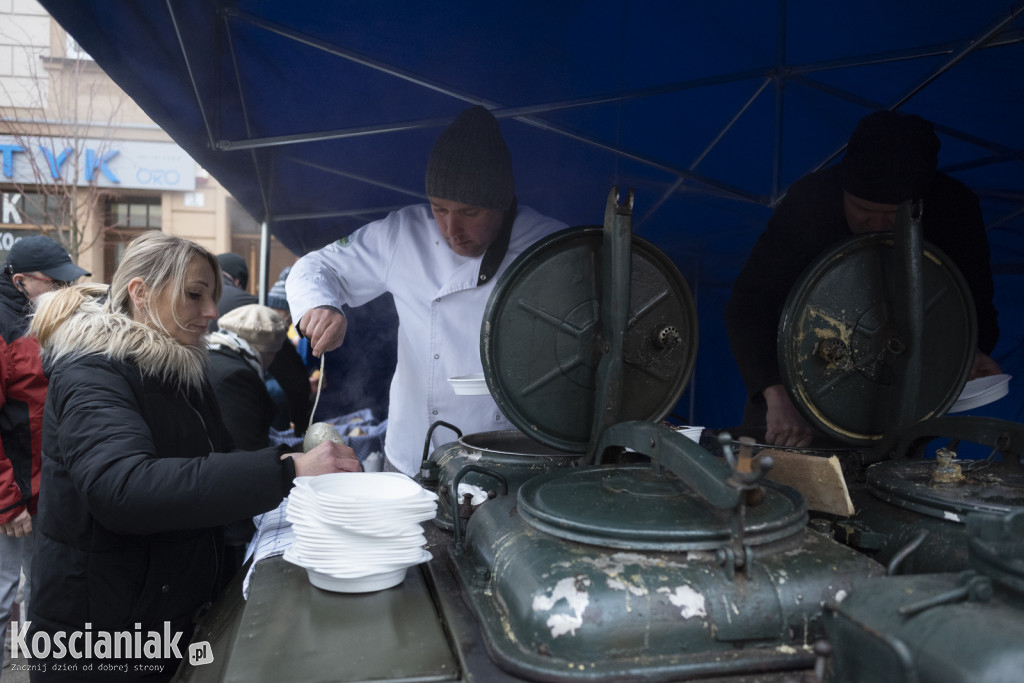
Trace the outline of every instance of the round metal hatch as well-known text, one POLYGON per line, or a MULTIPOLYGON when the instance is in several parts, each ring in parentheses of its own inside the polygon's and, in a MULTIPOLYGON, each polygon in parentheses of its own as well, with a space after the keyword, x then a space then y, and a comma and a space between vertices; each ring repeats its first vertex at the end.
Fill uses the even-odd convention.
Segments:
MULTIPOLYGON (((672 552, 691 550, 713 550, 729 543, 734 523, 734 511, 715 508, 677 478, 644 465, 628 465, 554 471, 534 478, 523 484, 518 493, 518 513, 531 527, 560 538, 605 547, 672 552)), ((764 482, 764 500, 758 505, 745 508, 743 544, 755 546, 786 538, 803 530, 808 518, 803 497, 793 489, 771 482, 764 482)))
POLYGON ((947 520, 963 522, 967 513, 978 512, 1002 514, 1021 509, 1024 504, 1024 468, 993 465, 965 471, 963 480, 955 483, 936 483, 931 479, 937 465, 935 460, 922 461, 890 460, 872 465, 866 472, 867 487, 873 495, 889 503, 920 513, 947 520))
MULTIPOLYGON (((503 414, 519 429, 544 444, 570 452, 585 452, 592 433, 598 364, 602 356, 601 301, 601 258, 603 231, 599 226, 565 230, 545 238, 523 253, 498 279, 485 311, 481 333, 481 354, 487 386, 503 414)), ((620 420, 660 421, 676 404, 692 373, 697 351, 697 311, 688 285, 669 258, 648 242, 633 235, 631 242, 631 285, 628 326, 624 337, 620 420)))
POLYGON ((905 412, 905 425, 944 414, 955 401, 967 379, 976 351, 977 325, 969 287, 948 257, 925 242, 921 262, 923 310, 920 349, 911 348, 897 317, 904 291, 898 275, 901 271, 892 234, 870 234, 848 240, 824 256, 808 269, 792 292, 783 311, 778 336, 779 363, 783 378, 800 412, 822 431, 847 443, 862 445, 876 444, 892 432, 905 412), (920 386, 915 396, 902 397, 908 364, 920 358, 920 386))

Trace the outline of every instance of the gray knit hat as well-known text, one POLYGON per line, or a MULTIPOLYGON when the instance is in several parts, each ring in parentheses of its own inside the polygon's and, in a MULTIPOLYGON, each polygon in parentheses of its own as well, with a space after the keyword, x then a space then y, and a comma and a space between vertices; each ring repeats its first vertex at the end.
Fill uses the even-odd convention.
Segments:
POLYGON ((271 308, 282 310, 289 310, 286 291, 286 281, 291 269, 290 266, 282 270, 278 279, 268 292, 266 303, 271 308))
POLYGON ((425 180, 427 196, 492 209, 504 211, 512 207, 516 195, 510 153, 501 133, 496 118, 483 106, 473 106, 461 112, 436 141, 427 165, 425 180))

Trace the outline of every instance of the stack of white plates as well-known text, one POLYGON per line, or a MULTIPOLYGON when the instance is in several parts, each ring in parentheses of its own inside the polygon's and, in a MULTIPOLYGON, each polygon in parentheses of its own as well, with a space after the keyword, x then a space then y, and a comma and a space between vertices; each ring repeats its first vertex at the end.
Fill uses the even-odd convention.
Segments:
POLYGON ((675 431, 679 432, 691 440, 695 442, 699 443, 704 427, 702 426, 681 426, 679 427, 675 427, 675 431))
POLYGON ((402 583, 408 567, 431 559, 431 554, 425 550, 426 539, 421 524, 436 517, 437 496, 402 473, 360 472, 297 478, 288 499, 286 516, 294 531, 295 540, 284 553, 285 559, 306 569, 311 582, 322 589, 343 592, 366 592, 384 589, 402 583))

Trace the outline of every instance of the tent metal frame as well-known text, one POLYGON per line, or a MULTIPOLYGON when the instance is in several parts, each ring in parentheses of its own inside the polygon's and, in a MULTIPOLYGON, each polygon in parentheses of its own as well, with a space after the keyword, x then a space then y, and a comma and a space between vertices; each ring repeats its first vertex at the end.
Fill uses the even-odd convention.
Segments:
MULTIPOLYGON (((262 201, 264 241, 269 237, 268 223, 316 217, 371 214, 385 207, 367 207, 340 212, 275 215, 269 199, 272 180, 260 167, 259 149, 444 126, 449 120, 434 118, 271 137, 253 137, 233 39, 232 21, 239 21, 393 77, 470 104, 486 105, 497 118, 508 118, 574 140, 672 175, 676 180, 637 224, 639 228, 664 203, 680 191, 696 192, 773 208, 784 195, 781 185, 785 96, 787 86, 798 85, 875 110, 900 108, 975 51, 1024 43, 1024 30, 1006 28, 1024 12, 1024 2, 1008 10, 977 35, 968 39, 813 63, 789 65, 786 54, 787 0, 777 0, 777 54, 774 66, 568 100, 510 107, 456 89, 231 7, 223 12, 225 43, 234 72, 247 138, 228 140, 218 137, 201 93, 172 0, 165 1, 211 149, 223 151, 249 151, 262 201), (688 167, 682 168, 617 144, 587 136, 538 118, 543 114, 564 109, 587 107, 748 80, 757 83, 752 93, 688 167), (698 173, 696 169, 760 97, 773 85, 774 102, 772 180, 770 197, 755 194, 698 173), (816 79, 811 74, 892 62, 944 56, 949 55, 943 63, 888 104, 874 101, 816 79)), ((943 169, 948 172, 1024 159, 1024 152, 945 126, 936 126, 937 131, 985 150, 987 155, 943 169)), ((1007 197, 1007 202, 1020 201, 999 223, 1005 222, 1024 212, 1024 197, 1007 197)), ((819 162, 813 171, 828 165, 844 151, 845 143, 819 162)), ((317 166, 320 170, 370 182, 341 170, 317 166)), ((420 192, 390 187, 420 199, 420 192)))

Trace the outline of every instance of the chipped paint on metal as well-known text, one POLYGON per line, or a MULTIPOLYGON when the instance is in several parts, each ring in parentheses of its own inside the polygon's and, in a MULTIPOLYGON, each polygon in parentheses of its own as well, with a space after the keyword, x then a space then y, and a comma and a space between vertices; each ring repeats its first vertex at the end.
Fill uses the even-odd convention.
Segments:
POLYGON ((960 516, 955 513, 948 511, 944 511, 944 519, 959 522, 961 521, 960 516))
POLYGON ((705 597, 689 585, 681 585, 676 587, 674 591, 667 587, 658 588, 656 592, 668 595, 669 601, 674 605, 681 608, 681 616, 685 619, 689 619, 695 617, 707 617, 705 597))
POLYGON ((837 603, 841 603, 847 596, 847 591, 840 589, 835 593, 834 599, 837 603))
POLYGON ((577 629, 583 625, 583 613, 589 603, 589 594, 581 589, 592 585, 588 577, 564 577, 552 588, 549 595, 535 595, 533 600, 532 607, 534 611, 543 612, 551 611, 560 601, 565 600, 572 613, 560 613, 550 615, 546 623, 551 630, 552 637, 556 638, 567 633, 574 636, 577 629))

